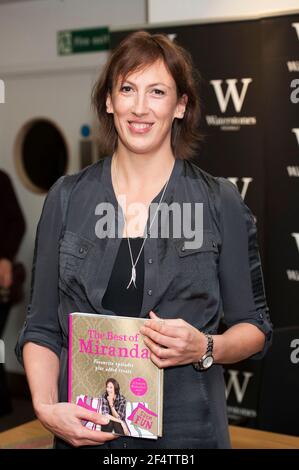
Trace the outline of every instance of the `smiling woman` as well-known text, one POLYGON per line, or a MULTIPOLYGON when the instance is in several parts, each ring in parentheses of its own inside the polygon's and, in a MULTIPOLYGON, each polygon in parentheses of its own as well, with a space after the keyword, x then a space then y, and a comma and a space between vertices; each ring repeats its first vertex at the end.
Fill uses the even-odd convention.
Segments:
MULTIPOLYGON (((200 106, 197 88, 197 76, 189 54, 166 36, 141 31, 128 36, 112 53, 105 68, 94 87, 92 96, 100 127, 99 136, 108 154, 105 158, 76 174, 59 179, 51 189, 45 202, 37 233, 30 304, 27 317, 16 350, 19 360, 23 358, 37 416, 45 426, 55 434, 55 447, 96 446, 100 449, 130 448, 137 449, 230 448, 222 364, 236 362, 249 357, 262 358, 270 344, 272 329, 265 296, 254 217, 243 201, 236 187, 225 179, 210 175, 188 160, 194 156, 201 137, 199 130, 200 106), (122 436, 117 439, 112 433, 84 429, 81 419, 104 425, 104 417, 67 402, 68 313, 81 312, 149 318, 141 330, 151 360, 164 372, 163 436, 156 440, 122 436), (202 243, 194 246, 183 224, 196 228, 197 203, 202 205, 203 214, 201 226, 196 229, 203 233, 202 243), (105 224, 97 224, 98 206, 103 203, 109 214, 105 224), (177 220, 174 207, 193 209, 177 220), (218 333, 222 317, 228 328, 223 334, 218 333), (162 204, 170 210, 161 213, 162 204), (173 225, 179 238, 170 230, 173 225), (159 228, 152 229, 154 220, 159 228), (112 230, 120 223, 120 230, 112 230), (140 215, 136 221, 136 209, 140 215)), ((125 380, 119 385, 130 402, 138 401, 125 380)))
POLYGON ((118 126, 115 121, 115 116, 134 123, 134 131, 141 124, 153 124, 157 122, 157 128, 164 127, 164 137, 170 129, 171 149, 175 157, 183 159, 194 155, 202 138, 199 128, 200 116, 200 102, 198 88, 200 77, 199 73, 193 66, 190 54, 177 44, 173 43, 164 34, 150 35, 146 32, 141 31, 133 34, 124 40, 111 56, 103 72, 94 87, 92 96, 93 104, 99 120, 99 141, 105 154, 113 154, 119 142, 118 126))
POLYGON ((118 152, 122 152, 122 146, 133 152, 151 153, 158 152, 163 155, 172 153, 171 148, 171 131, 173 119, 183 119, 187 101, 187 94, 178 99, 175 82, 162 60, 158 60, 146 68, 131 74, 126 78, 120 77, 112 91, 108 94, 106 104, 108 113, 114 114, 114 122, 119 139, 118 152))

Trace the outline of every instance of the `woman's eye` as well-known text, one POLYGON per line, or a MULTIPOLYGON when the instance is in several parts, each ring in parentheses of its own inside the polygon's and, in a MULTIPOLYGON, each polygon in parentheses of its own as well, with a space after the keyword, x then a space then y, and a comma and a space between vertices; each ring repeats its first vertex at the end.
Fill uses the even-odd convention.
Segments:
POLYGON ((159 95, 164 95, 165 94, 163 90, 157 89, 152 90, 154 91, 154 94, 159 95))
POLYGON ((121 91, 126 93, 131 91, 133 89, 129 86, 122 86, 121 89, 121 91))

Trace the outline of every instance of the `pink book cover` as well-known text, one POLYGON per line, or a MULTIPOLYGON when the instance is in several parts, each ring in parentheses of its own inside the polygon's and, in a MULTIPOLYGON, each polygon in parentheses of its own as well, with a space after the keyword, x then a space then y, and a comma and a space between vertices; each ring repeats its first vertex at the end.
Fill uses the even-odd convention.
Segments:
POLYGON ((150 359, 150 351, 144 344, 142 335, 139 331, 145 319, 120 316, 111 316, 76 312, 69 315, 69 360, 68 397, 69 401, 85 408, 108 416, 110 420, 107 425, 96 425, 92 422, 82 421, 85 426, 92 429, 110 432, 120 435, 156 439, 162 435, 163 387, 163 369, 159 369, 150 359))

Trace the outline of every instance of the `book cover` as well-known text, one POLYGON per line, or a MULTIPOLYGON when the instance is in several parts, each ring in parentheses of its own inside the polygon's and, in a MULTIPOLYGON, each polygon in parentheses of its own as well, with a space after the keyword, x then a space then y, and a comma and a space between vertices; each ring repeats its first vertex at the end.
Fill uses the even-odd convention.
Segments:
POLYGON ((155 439, 162 434, 163 388, 163 369, 159 369, 150 359, 150 352, 143 342, 143 337, 139 331, 142 325, 146 319, 129 317, 92 314, 75 312, 69 315, 69 385, 68 396, 69 402, 75 403, 88 409, 105 415, 109 415, 110 421, 107 425, 96 425, 90 422, 83 421, 84 425, 89 428, 127 436, 155 439))

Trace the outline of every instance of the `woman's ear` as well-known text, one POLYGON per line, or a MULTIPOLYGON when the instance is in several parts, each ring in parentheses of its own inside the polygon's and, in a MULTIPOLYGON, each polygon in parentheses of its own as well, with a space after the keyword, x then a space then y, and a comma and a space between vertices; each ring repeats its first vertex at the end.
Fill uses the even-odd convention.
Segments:
POLYGON ((110 93, 107 94, 106 103, 106 109, 107 113, 112 113, 112 115, 114 111, 113 110, 112 99, 110 93))
POLYGON ((185 94, 183 94, 179 99, 177 104, 175 113, 174 117, 180 119, 182 119, 184 116, 188 100, 188 96, 185 94))

